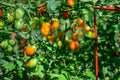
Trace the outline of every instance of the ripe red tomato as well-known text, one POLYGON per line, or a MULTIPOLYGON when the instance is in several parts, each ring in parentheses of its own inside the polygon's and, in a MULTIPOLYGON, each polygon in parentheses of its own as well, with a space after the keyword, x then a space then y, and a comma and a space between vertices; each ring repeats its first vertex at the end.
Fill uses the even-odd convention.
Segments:
POLYGON ((1 10, 0 9, 0 17, 1 19, 3 14, 1 10))
POLYGON ((67 19, 70 15, 70 12, 66 10, 65 9, 62 13, 63 18, 67 19))

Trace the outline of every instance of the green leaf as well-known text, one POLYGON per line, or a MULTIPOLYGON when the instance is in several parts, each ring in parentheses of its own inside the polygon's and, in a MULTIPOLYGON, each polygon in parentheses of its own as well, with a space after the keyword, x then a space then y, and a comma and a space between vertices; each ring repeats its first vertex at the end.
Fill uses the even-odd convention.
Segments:
POLYGON ((54 78, 52 79, 57 78, 57 80, 67 80, 65 76, 62 74, 57 74, 54 73, 50 74, 51 78, 54 78))
POLYGON ((3 67, 8 70, 12 70, 15 69, 15 66, 13 62, 8 62, 4 61, 2 64, 3 67))
POLYGON ((56 12, 57 7, 61 6, 60 1, 50 0, 47 1, 47 6, 48 12, 51 16, 55 10, 56 12))
POLYGON ((35 71, 31 73, 32 75, 39 76, 41 78, 45 77, 44 76, 44 72, 43 74, 44 69, 43 65, 39 65, 37 66, 35 71))

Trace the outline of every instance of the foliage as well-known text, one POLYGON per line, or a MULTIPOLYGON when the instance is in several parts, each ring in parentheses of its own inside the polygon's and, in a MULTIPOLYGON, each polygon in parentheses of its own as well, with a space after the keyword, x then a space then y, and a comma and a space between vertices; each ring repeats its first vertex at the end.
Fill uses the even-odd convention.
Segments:
MULTIPOLYGON (((0 79, 7 80, 26 80, 24 79, 31 80, 87 80, 85 79, 95 80, 95 64, 94 66, 95 60, 94 56, 95 51, 94 40, 96 37, 94 34, 94 12, 97 18, 98 42, 99 62, 99 80, 108 80, 113 79, 117 80, 120 79, 119 75, 120 73, 120 62, 119 64, 120 59, 119 54, 116 53, 116 51, 120 51, 120 19, 119 12, 113 11, 96 10, 92 7, 96 5, 105 7, 108 6, 113 6, 120 3, 120 1, 116 0, 78 0, 74 0, 74 5, 70 6, 68 3, 68 0, 23 0, 23 3, 19 0, 0 0, 0 14, 2 10, 2 16, 0 15, 0 72, 0 79), (26 54, 26 48, 29 46, 33 46, 35 50, 32 52, 35 52, 31 55, 26 54), (31 63, 26 64, 27 60, 31 63), (34 61, 29 61, 28 59, 32 59, 34 61), (71 41, 74 43, 70 45, 71 41), (54 21, 58 21, 55 24, 54 21), (87 29, 86 26, 90 26, 87 29), (79 21, 83 20, 83 22, 79 21), (53 23, 55 27, 53 27, 53 23), (31 66, 33 67, 26 67, 31 66)), ((32 50, 31 48, 27 51, 31 52, 32 50)))

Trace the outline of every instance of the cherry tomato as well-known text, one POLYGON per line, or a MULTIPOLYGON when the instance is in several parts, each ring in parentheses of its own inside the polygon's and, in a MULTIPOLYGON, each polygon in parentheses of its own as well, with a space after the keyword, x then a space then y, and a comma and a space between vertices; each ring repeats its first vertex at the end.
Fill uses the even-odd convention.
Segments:
POLYGON ((38 17, 34 17, 32 20, 31 22, 30 20, 30 24, 33 29, 38 29, 39 27, 38 22, 39 24, 39 18, 38 17))
POLYGON ((15 46, 15 40, 11 39, 9 40, 9 44, 13 46, 14 44, 15 46))
POLYGON ((10 45, 8 45, 6 50, 8 51, 6 52, 12 52, 13 51, 13 47, 10 45))
POLYGON ((7 13, 7 22, 10 23, 14 21, 14 14, 7 13))
POLYGON ((23 20, 21 19, 17 20, 15 20, 15 25, 14 26, 16 30, 21 30, 24 24, 23 20))
POLYGON ((63 18, 67 19, 68 17, 69 19, 70 13, 70 12, 66 10, 65 9, 62 13, 63 18))
POLYGON ((38 63, 37 58, 31 58, 27 59, 27 61, 25 62, 25 66, 28 68, 34 68, 37 64, 38 63))
POLYGON ((16 19, 19 19, 23 18, 24 14, 24 12, 21 8, 17 8, 19 9, 16 9, 15 15, 16 19))
POLYGON ((7 48, 8 44, 8 40, 3 40, 0 45, 2 49, 3 47, 3 49, 7 48))

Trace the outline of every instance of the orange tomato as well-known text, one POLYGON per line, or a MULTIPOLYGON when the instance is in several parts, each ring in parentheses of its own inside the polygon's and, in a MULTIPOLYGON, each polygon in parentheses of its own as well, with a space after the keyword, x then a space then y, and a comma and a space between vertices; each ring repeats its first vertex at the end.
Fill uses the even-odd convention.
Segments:
POLYGON ((52 28, 55 29, 59 27, 59 20, 53 20, 52 23, 52 28))
POLYGON ((77 28, 78 30, 82 30, 83 28, 83 26, 79 26, 78 24, 77 28))
POLYGON ((71 50, 75 50, 79 49, 80 46, 78 41, 72 41, 74 40, 71 41, 69 46, 71 50))
POLYGON ((86 32, 89 32, 91 30, 90 26, 85 26, 85 28, 84 28, 86 32))
POLYGON ((35 48, 32 46, 27 46, 25 50, 25 53, 30 56, 34 55, 35 53, 35 48))
POLYGON ((54 41, 55 34, 53 33, 52 35, 48 36, 47 35, 47 39, 53 43, 54 41))
POLYGON ((50 23, 48 22, 43 22, 41 26, 41 29, 40 30, 42 35, 47 36, 49 34, 50 30, 50 23))
POLYGON ((72 33, 72 40, 77 41, 78 39, 78 34, 72 33))
POLYGON ((79 19, 78 22, 78 26, 81 26, 81 28, 84 24, 84 20, 83 19, 79 19))
POLYGON ((73 19, 72 21, 73 23, 77 23, 78 20, 77 19, 73 19))
POLYGON ((68 5, 72 7, 75 5, 74 0, 67 0, 68 5))

